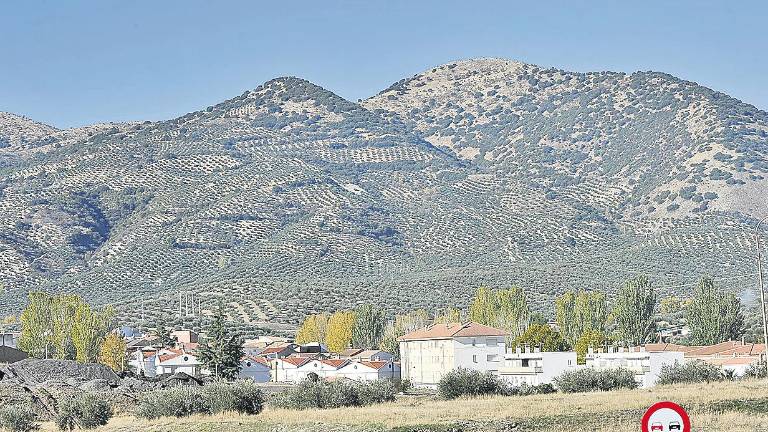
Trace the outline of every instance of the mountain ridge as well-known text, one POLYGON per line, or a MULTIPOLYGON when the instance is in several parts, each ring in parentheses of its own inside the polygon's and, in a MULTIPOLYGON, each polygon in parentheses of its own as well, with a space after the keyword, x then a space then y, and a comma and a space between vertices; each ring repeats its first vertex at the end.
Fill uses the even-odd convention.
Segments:
MULTIPOLYGON (((15 313, 31 289, 80 293, 96 304, 114 304, 128 322, 141 318, 137 296, 146 315, 178 311, 179 295, 194 295, 207 313, 219 299, 225 301, 231 319, 245 326, 279 328, 296 324, 305 313, 329 311, 373 300, 392 313, 418 307, 464 306, 477 286, 522 285, 535 309, 548 311, 553 297, 565 289, 590 288, 613 292, 626 278, 643 272, 654 278, 663 294, 683 294, 706 272, 748 300, 752 261, 741 252, 754 246, 751 228, 765 205, 768 114, 731 99, 716 97, 710 106, 697 100, 698 93, 714 92, 664 74, 574 73, 493 58, 441 65, 398 82, 358 104, 308 81, 297 77, 278 77, 221 103, 165 121, 121 124, 53 132, 18 148, 0 149, 2 192, 0 211, 0 277, 9 290, 0 296, 0 314, 15 313)), ((179 316, 193 325, 201 316, 179 316)))

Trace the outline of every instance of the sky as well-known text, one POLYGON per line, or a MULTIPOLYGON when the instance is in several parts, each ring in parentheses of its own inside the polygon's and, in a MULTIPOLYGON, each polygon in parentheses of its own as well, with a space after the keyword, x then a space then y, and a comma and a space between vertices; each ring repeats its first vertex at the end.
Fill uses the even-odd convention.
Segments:
POLYGON ((109 121, 156 120, 170 119, 238 95, 276 77, 290 75, 305 78, 351 100, 369 97, 401 79, 454 60, 481 57, 499 57, 573 71, 660 71, 716 89, 768 111, 768 2, 762 1, 549 1, 469 1, 435 0, 343 1, 339 0, 309 1, 108 0, 80 1, 5 0, 0 11, 0 111, 14 112, 62 128, 109 121))

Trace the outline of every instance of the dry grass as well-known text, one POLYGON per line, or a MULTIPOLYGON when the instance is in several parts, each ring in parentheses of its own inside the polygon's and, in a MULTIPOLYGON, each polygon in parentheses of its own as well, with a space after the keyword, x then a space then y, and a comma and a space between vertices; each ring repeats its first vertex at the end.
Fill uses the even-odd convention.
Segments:
POLYGON ((712 413, 709 408, 720 401, 737 401, 747 399, 768 399, 768 381, 747 381, 689 385, 682 387, 660 386, 653 389, 582 394, 557 394, 520 397, 497 397, 444 401, 421 397, 404 397, 395 402, 371 407, 297 411, 268 408, 258 416, 223 415, 147 421, 126 417, 114 418, 102 431, 205 431, 304 430, 345 431, 368 429, 373 430, 420 425, 448 425, 467 421, 491 424, 505 421, 517 423, 523 430, 588 431, 601 430, 638 431, 639 417, 647 407, 660 400, 672 400, 686 407, 692 415, 694 430, 719 431, 768 431, 768 412, 759 413, 737 412, 712 413))

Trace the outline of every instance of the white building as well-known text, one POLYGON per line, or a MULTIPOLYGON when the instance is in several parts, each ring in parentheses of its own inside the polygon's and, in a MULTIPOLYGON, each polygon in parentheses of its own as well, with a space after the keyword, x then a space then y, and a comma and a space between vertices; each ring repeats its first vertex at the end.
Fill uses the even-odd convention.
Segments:
POLYGON ((20 337, 20 333, 16 332, 0 332, 0 346, 5 346, 13 348, 18 348, 18 341, 20 337))
POLYGON ((372 381, 388 379, 399 379, 401 376, 400 364, 390 361, 353 361, 346 364, 337 371, 337 376, 340 377, 358 381, 372 381))
POLYGON ((526 384, 531 385, 551 384, 554 378, 569 370, 575 369, 577 365, 577 352, 540 352, 537 348, 532 351, 529 347, 524 350, 519 348, 513 353, 507 353, 504 357, 504 364, 499 369, 499 374, 501 379, 515 386, 526 384))
POLYGON ((348 359, 312 359, 307 362, 299 366, 296 374, 295 375, 296 382, 306 379, 310 374, 314 373, 317 377, 321 379, 336 378, 340 369, 350 362, 348 359))
POLYGON ((306 377, 306 372, 300 372, 299 368, 306 363, 312 360, 311 358, 297 357, 284 357, 271 360, 272 371, 271 374, 271 380, 274 382, 285 382, 294 383, 299 382, 306 377))
POLYGON ((444 375, 455 369, 460 368, 497 373, 505 354, 505 331, 472 322, 462 323, 437 324, 406 334, 399 339, 401 358, 401 375, 403 379, 409 379, 414 385, 435 387, 444 375))
POLYGON ((137 350, 128 354, 128 366, 134 373, 148 377, 152 377, 156 376, 156 359, 157 351, 153 349, 146 349, 142 350, 137 350))
POLYGON ((202 364, 194 355, 184 352, 173 352, 168 354, 159 353, 156 357, 155 363, 156 365, 156 375, 174 374, 180 372, 193 376, 210 373, 204 369, 202 364))
POLYGON ((238 377, 241 379, 249 379, 259 383, 269 382, 271 379, 271 365, 267 359, 256 357, 247 356, 242 359, 240 372, 238 377))
POLYGON ((586 357, 586 366, 598 369, 609 369, 621 367, 631 370, 635 374, 635 379, 639 384, 641 388, 651 387, 655 385, 663 366, 667 365, 682 364, 684 361, 684 353, 679 351, 649 352, 643 348, 629 349, 608 347, 607 352, 596 352, 590 347, 586 357))
POLYGON ((394 356, 390 353, 384 351, 378 350, 364 350, 350 357, 354 361, 389 361, 393 360, 394 356))

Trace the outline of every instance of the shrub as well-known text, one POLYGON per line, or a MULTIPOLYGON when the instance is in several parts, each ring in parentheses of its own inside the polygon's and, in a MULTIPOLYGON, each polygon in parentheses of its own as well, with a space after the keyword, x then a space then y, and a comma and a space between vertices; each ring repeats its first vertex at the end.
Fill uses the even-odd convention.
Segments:
POLYGON ((245 380, 241 380, 231 384, 223 382, 219 382, 207 385, 202 388, 203 397, 208 402, 210 413, 233 412, 237 412, 243 414, 255 415, 260 413, 263 409, 264 400, 263 395, 257 384, 252 381, 245 380))
POLYGON ((552 384, 547 384, 533 385, 523 384, 519 386, 507 386, 503 388, 501 394, 505 396, 524 396, 540 394, 548 394, 557 392, 552 384))
POLYGON ((182 417, 197 414, 206 414, 210 413, 210 407, 206 400, 202 397, 202 393, 197 387, 180 386, 168 389, 149 392, 142 396, 135 411, 135 415, 142 418, 151 419, 162 417, 182 417))
POLYGON ((54 420, 60 430, 72 430, 78 427, 82 429, 93 429, 99 426, 106 425, 109 420, 113 415, 113 411, 109 403, 93 394, 85 393, 71 399, 65 400, 59 405, 57 413, 54 420))
POLYGON ((766 369, 766 365, 765 361, 759 361, 748 366, 743 377, 744 378, 766 378, 767 374, 766 369))
POLYGON ((396 392, 394 383, 387 381, 357 382, 339 381, 329 382, 305 380, 294 387, 274 396, 270 403, 277 407, 291 409, 301 409, 318 408, 325 409, 354 406, 365 406, 394 400, 396 392))
POLYGON ((39 426, 36 422, 36 415, 29 407, 18 405, 11 405, 0 407, 0 429, 7 430, 11 432, 27 432, 39 429, 39 426))
POLYGON ((212 414, 226 412, 235 412, 252 415, 258 414, 263 410, 264 400, 262 392, 254 382, 243 380, 233 383, 215 382, 202 387, 194 387, 184 386, 150 392, 146 394, 141 398, 135 411, 137 417, 152 419, 162 417, 183 417, 195 414, 212 414))
POLYGON ((561 391, 565 393, 570 393, 596 391, 606 391, 624 388, 629 389, 637 388, 638 384, 634 379, 634 375, 630 370, 623 368, 607 369, 599 370, 592 368, 583 368, 565 372, 554 379, 555 386, 561 391))
POLYGON ((474 396, 496 394, 500 394, 505 385, 495 376, 489 372, 483 372, 459 368, 451 371, 442 377, 438 384, 438 395, 444 399, 454 399, 463 396, 474 396))
POLYGON ((658 384, 693 383, 703 382, 722 381, 726 379, 726 375, 716 366, 700 360, 693 361, 662 366, 657 383, 658 384))

